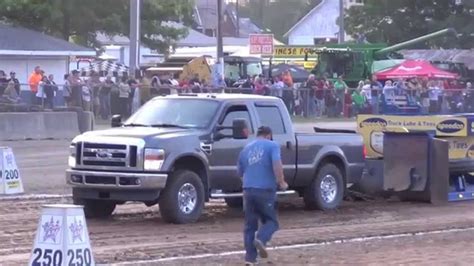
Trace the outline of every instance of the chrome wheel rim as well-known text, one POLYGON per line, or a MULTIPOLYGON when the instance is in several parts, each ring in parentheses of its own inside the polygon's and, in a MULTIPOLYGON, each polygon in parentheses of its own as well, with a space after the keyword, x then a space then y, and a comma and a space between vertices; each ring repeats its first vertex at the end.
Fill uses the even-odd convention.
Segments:
POLYGON ((195 209, 197 201, 197 193, 196 189, 193 185, 189 183, 184 183, 180 188, 178 192, 178 201, 179 207, 182 213, 187 214, 189 214, 195 209))
POLYGON ((337 193, 337 184, 336 180, 333 176, 328 174, 329 175, 324 176, 320 184, 321 195, 323 200, 327 203, 330 203, 334 201, 336 197, 337 193))

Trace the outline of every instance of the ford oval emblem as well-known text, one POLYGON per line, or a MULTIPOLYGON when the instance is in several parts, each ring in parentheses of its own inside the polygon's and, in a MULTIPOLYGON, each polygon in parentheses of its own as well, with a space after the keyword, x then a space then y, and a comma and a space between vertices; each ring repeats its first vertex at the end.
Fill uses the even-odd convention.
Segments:
POLYGON ((105 159, 106 158, 111 158, 112 156, 112 154, 104 150, 98 150, 96 153, 96 157, 99 158, 105 159))

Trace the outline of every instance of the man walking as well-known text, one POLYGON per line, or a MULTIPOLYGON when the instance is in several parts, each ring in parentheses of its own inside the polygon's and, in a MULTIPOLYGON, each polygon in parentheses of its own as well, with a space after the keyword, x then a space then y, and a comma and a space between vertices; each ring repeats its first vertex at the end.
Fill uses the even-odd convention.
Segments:
POLYGON ((288 184, 285 182, 284 177, 279 145, 272 141, 272 130, 268 127, 259 127, 257 134, 257 139, 246 146, 240 154, 238 164, 238 169, 240 176, 243 176, 244 206, 245 217, 244 242, 246 253, 245 260, 248 265, 256 262, 257 258, 257 250, 260 257, 264 258, 269 257, 265 246, 271 239, 273 234, 278 230, 279 225, 275 208, 276 195, 276 191, 278 187, 283 190, 288 189, 288 184), (262 224, 259 229, 259 219, 262 224))

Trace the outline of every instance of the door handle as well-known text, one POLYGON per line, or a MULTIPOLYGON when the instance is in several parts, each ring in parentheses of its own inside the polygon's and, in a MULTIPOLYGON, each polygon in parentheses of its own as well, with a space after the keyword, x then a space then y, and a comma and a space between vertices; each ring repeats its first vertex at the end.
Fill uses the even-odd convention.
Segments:
POLYGON ((287 141, 286 143, 286 147, 287 149, 291 149, 292 146, 291 141, 287 141))

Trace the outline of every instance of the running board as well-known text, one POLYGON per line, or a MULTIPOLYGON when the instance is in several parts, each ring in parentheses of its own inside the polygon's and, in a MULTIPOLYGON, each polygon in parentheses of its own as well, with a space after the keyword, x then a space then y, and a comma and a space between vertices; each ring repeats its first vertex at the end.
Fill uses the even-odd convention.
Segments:
MULTIPOLYGON (((210 198, 230 198, 239 197, 243 197, 243 193, 242 192, 226 193, 220 191, 218 192, 211 192, 210 198)), ((275 193, 279 196, 286 195, 292 195, 297 193, 296 191, 292 190, 288 190, 284 191, 277 191, 277 193, 275 193)))

